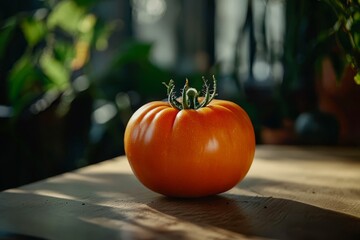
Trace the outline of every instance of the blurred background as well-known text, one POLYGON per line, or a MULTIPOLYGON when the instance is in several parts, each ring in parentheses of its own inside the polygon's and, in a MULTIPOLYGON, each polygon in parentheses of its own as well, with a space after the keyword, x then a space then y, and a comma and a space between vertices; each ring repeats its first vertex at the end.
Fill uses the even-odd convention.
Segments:
POLYGON ((218 80, 219 90, 218 98, 234 101, 247 111, 254 125, 257 144, 282 144, 352 146, 359 147, 360 143, 360 73, 360 1, 342 0, 302 1, 286 0, 131 0, 1 0, 0 8, 0 190, 21 185, 124 154, 123 145, 123 136, 126 123, 133 112, 147 101, 166 99, 166 90, 162 83, 174 79, 177 86, 182 86, 187 77, 192 85, 201 90, 202 76, 209 79, 214 74, 218 80))

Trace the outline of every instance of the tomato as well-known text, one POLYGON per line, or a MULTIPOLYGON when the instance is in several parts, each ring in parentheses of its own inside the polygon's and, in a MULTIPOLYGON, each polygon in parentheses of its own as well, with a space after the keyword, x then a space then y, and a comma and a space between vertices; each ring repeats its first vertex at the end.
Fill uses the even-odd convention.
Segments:
POLYGON ((198 197, 212 195, 224 192, 232 188, 245 177, 252 163, 255 150, 255 140, 253 127, 247 114, 241 107, 230 101, 213 99, 216 91, 216 83, 214 77, 214 92, 210 95, 208 85, 206 84, 207 93, 205 98, 199 98, 196 90, 185 85, 182 105, 173 94, 174 86, 172 81, 168 86, 169 102, 154 101, 144 105, 136 111, 130 119, 126 127, 124 140, 126 156, 135 175, 143 185, 156 192, 167 196, 182 197, 198 197), (204 101, 199 104, 199 99, 204 101))

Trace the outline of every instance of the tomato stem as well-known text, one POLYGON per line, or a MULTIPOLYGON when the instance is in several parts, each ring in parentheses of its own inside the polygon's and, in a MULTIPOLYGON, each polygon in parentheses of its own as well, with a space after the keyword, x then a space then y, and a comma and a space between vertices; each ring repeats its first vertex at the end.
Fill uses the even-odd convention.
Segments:
POLYGON ((213 81, 213 90, 211 91, 209 85, 204 77, 202 78, 204 83, 203 87, 205 91, 205 94, 202 101, 199 102, 200 93, 194 88, 190 87, 188 79, 187 78, 184 86, 182 90, 182 98, 180 103, 175 94, 175 85, 172 79, 169 82, 169 84, 163 83, 167 89, 168 101, 171 106, 179 110, 192 109, 196 110, 200 108, 205 107, 213 100, 216 95, 217 86, 215 77, 212 75, 213 81))
POLYGON ((189 88, 189 82, 187 78, 184 86, 182 90, 182 109, 189 109, 190 107, 188 103, 188 100, 187 91, 189 88))
POLYGON ((176 100, 174 89, 175 89, 175 85, 173 80, 171 79, 169 82, 169 84, 163 83, 166 87, 167 89, 168 101, 169 103, 173 108, 180 109, 182 108, 181 104, 176 100))

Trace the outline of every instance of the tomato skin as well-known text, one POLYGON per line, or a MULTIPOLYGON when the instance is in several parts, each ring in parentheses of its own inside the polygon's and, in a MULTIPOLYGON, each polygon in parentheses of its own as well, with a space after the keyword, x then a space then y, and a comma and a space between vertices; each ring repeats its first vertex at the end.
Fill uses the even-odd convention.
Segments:
POLYGON ((126 154, 133 172, 143 185, 154 191, 167 196, 182 197, 198 197, 216 194, 229 190, 245 177, 252 163, 255 150, 255 139, 253 127, 247 114, 241 107, 231 102, 223 100, 212 100, 208 106, 196 110, 192 109, 180 110, 173 108, 166 102, 151 102, 143 106, 135 112, 128 122, 125 132, 124 141, 126 154))

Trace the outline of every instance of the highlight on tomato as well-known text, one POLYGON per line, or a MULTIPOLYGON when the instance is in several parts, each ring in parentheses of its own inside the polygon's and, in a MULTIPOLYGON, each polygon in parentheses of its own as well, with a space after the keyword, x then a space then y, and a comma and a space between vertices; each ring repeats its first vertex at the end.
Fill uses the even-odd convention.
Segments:
POLYGON ((202 97, 195 88, 190 87, 187 80, 182 92, 182 98, 176 98, 174 91, 175 87, 173 79, 167 85, 168 102, 156 101, 145 104, 134 113, 127 124, 124 138, 125 152, 134 174, 143 185, 152 190, 163 195, 175 197, 202 197, 222 193, 232 188, 240 182, 248 172, 253 161, 255 149, 255 139, 253 126, 246 112, 238 105, 230 101, 214 99, 216 95, 216 80, 213 75, 213 90, 210 90, 210 85, 203 77, 205 93, 202 97))

